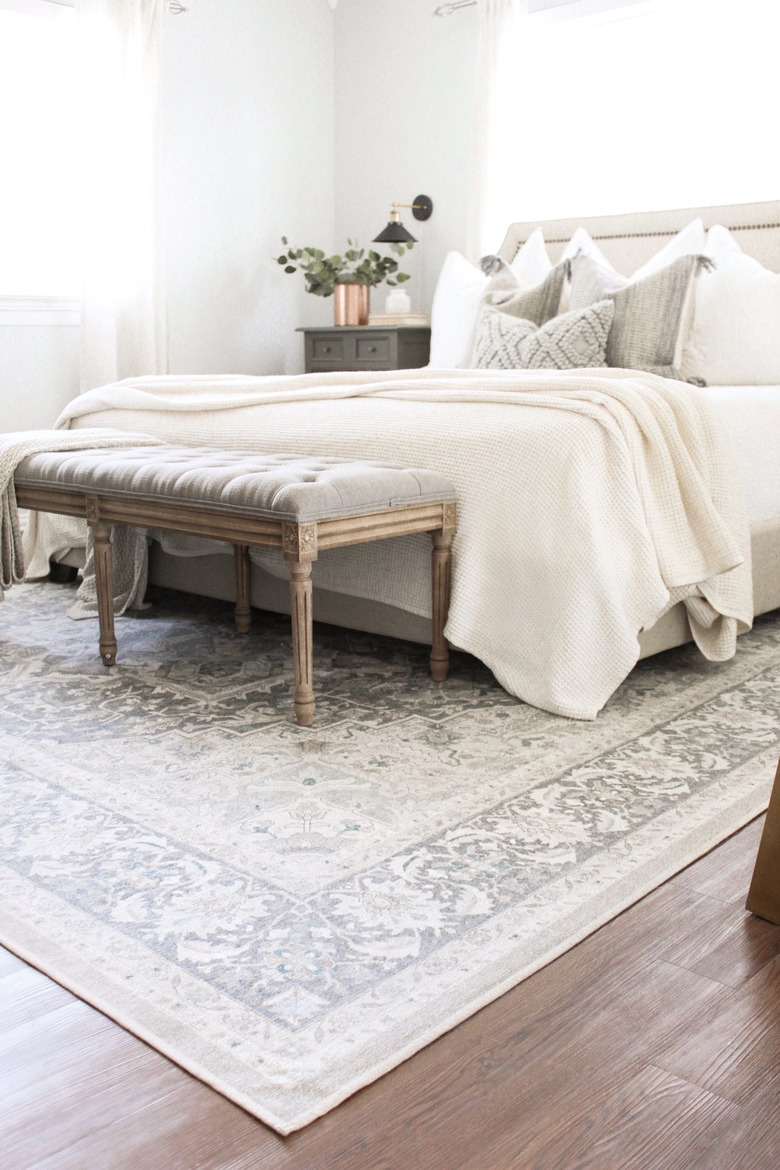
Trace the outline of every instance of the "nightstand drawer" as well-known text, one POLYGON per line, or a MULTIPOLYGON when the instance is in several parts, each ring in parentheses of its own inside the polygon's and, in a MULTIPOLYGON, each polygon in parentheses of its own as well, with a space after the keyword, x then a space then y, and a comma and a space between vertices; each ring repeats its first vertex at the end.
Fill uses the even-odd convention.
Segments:
POLYGON ((346 360, 351 360, 351 356, 346 351, 345 345, 350 339, 343 337, 329 337, 325 338, 314 336, 312 340, 312 358, 316 361, 342 363, 346 360))
POLYGON ((333 327, 301 327, 305 340, 305 372, 364 371, 381 371, 425 366, 429 358, 430 328, 422 326, 363 326, 333 327))
POLYGON ((391 340, 389 336, 383 336, 374 334, 365 338, 361 337, 355 338, 356 346, 355 360, 361 363, 379 362, 385 364, 389 362, 391 357, 391 340))

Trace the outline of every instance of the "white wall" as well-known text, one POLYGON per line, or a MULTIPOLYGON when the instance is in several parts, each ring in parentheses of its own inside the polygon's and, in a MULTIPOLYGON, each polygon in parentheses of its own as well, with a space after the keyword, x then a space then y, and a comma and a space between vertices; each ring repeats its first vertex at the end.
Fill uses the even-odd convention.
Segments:
MULTIPOLYGON (((296 326, 331 320, 331 306, 305 294, 302 278, 286 276, 273 259, 281 250, 281 234, 332 246, 334 221, 334 16, 326 0, 188 0, 186 14, 167 18, 162 104, 163 158, 162 215, 166 252, 171 371, 182 373, 291 373, 303 369, 303 343, 296 326)), ((0 310, 0 431, 50 426, 64 405, 78 393, 78 327, 50 324, 5 324, 0 310)))
POLYGON ((170 367, 173 372, 261 374, 302 370, 302 340, 295 327, 322 320, 304 290, 302 277, 286 275, 271 259, 281 251, 281 234, 330 247, 333 237, 334 135, 334 74, 333 15, 326 0, 190 0, 186 14, 168 20, 163 115, 165 158, 163 210, 170 326, 170 367))
MULTIPOLYGON (((477 27, 476 8, 468 8, 444 19, 432 15, 439 0, 339 0, 336 15, 336 246, 351 236, 368 243, 386 223, 391 202, 411 203, 417 193, 432 197, 434 213, 425 223, 414 220, 409 210, 402 213, 403 222, 419 242, 402 266, 414 278, 406 285, 414 310, 428 312, 438 273, 447 250, 466 248, 477 27)), ((381 312, 384 290, 374 292, 373 308, 381 312)))
POLYGON ((61 410, 77 392, 79 361, 79 329, 77 324, 19 323, 17 314, 4 314, 0 308, 0 432, 50 427, 61 410))
MULTIPOLYGON (((435 213, 425 224, 403 215, 420 244, 403 263, 414 279, 408 286, 415 310, 427 312, 443 257, 450 248, 465 248, 472 130, 472 102, 477 24, 475 8, 444 19, 433 17, 434 0, 340 0, 335 12, 322 0, 189 0, 186 14, 167 18, 162 107, 164 145, 162 207, 170 331, 170 369, 179 373, 272 373, 301 371, 303 346, 295 327, 332 321, 332 301, 306 295, 301 275, 286 276, 274 260, 283 234, 296 244, 338 248, 351 236, 368 243, 386 222, 391 201, 410 202, 419 192, 432 196, 435 213)), ((0 324, 0 430, 47 426, 78 390, 78 328, 72 326, 0 324)), ((381 309, 385 290, 376 290, 374 308, 381 309)))

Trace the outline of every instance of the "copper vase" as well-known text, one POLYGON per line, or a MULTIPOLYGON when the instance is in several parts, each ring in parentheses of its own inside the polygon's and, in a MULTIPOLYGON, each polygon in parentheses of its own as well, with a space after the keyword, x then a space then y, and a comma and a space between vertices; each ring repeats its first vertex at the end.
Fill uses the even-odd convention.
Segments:
POLYGON ((334 326, 360 326, 368 324, 369 310, 369 297, 370 289, 368 285, 358 284, 335 284, 334 289, 334 326))

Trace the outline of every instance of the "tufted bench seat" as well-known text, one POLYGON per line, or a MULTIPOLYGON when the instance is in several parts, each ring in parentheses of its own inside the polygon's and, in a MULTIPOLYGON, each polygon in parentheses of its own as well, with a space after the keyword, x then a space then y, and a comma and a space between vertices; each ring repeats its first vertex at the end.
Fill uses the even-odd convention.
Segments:
POLYGON ((234 543, 236 570, 236 626, 244 633, 251 621, 248 547, 280 550, 289 565, 295 681, 294 710, 297 723, 307 726, 313 722, 311 564, 322 550, 413 533, 430 532, 433 542, 432 575, 433 625, 431 671, 437 682, 446 678, 449 654, 443 632, 449 603, 450 548, 456 525, 455 491, 440 473, 378 462, 224 451, 219 449, 161 445, 53 451, 27 456, 17 467, 13 478, 19 507, 86 518, 92 532, 100 628, 100 655, 108 667, 117 660, 114 628, 111 531, 115 523, 203 536, 234 543))

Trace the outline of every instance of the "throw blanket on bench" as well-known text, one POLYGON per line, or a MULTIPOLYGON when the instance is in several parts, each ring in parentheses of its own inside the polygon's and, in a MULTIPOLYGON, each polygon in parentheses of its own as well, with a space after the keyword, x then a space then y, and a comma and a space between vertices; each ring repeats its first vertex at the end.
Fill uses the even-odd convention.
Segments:
MULTIPOLYGON (((16 467, 26 456, 49 451, 66 451, 105 447, 123 447, 133 443, 140 445, 159 445, 162 441, 150 435, 130 435, 126 432, 103 428, 92 428, 88 430, 54 432, 50 430, 30 431, 0 435, 0 601, 4 600, 4 591, 23 580, 25 575, 25 561, 13 480, 16 467)), ((135 532, 117 531, 114 544, 114 557, 117 563, 120 582, 132 581, 129 592, 143 596, 146 580, 145 539, 140 542, 135 532)), ((88 607, 91 614, 97 612, 96 601, 88 607)), ((34 513, 30 523, 35 527, 38 515, 34 513)), ((48 556, 45 568, 38 576, 48 574, 48 556)), ((67 551, 64 545, 55 552, 67 551)), ((83 523, 78 530, 83 532, 83 523)))
MULTIPOLYGON (((483 660, 507 689, 534 705, 571 717, 592 718, 638 660, 638 632, 652 625, 670 605, 685 597, 695 638, 707 657, 721 659, 734 653, 736 634, 749 627, 752 617, 748 526, 728 442, 700 393, 691 387, 631 371, 406 371, 387 373, 344 373, 275 378, 156 377, 128 380, 81 395, 63 412, 58 425, 141 428, 169 442, 383 460, 438 470, 455 484, 460 498, 460 525, 454 548, 453 592, 447 634, 452 643, 483 660)), ((381 601, 425 615, 430 614, 428 552, 420 538, 410 537, 376 546, 334 552, 318 561, 317 584, 381 601)), ((35 564, 63 537, 40 536, 35 564)))

